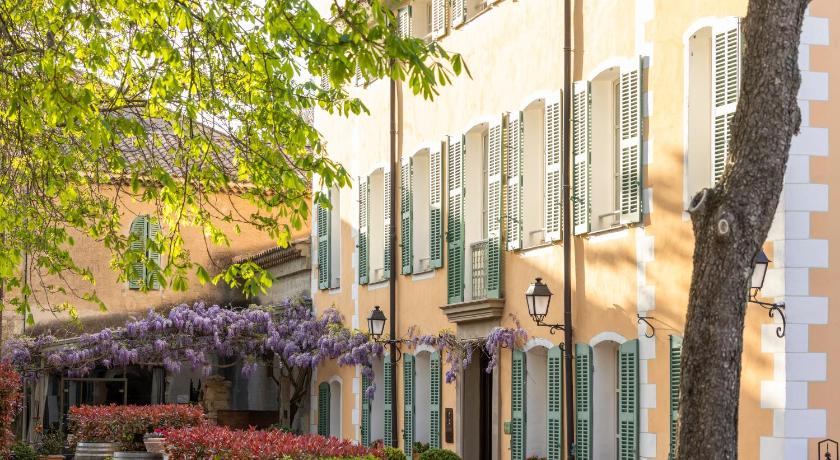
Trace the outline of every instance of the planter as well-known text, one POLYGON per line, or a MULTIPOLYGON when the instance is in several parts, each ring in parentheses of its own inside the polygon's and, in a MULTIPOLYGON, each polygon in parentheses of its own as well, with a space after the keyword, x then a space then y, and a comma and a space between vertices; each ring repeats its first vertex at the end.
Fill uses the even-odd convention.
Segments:
POLYGON ((144 440, 144 444, 148 452, 153 453, 163 454, 165 450, 165 438, 149 438, 144 440))
POLYGON ((118 459, 151 460, 158 460, 163 458, 163 455, 159 453, 148 452, 142 451, 132 451, 128 452, 116 452, 112 455, 114 460, 118 459))
POLYGON ((76 447, 74 459, 77 460, 104 460, 107 458, 113 457, 116 449, 116 443, 103 443, 83 442, 79 442, 76 447))

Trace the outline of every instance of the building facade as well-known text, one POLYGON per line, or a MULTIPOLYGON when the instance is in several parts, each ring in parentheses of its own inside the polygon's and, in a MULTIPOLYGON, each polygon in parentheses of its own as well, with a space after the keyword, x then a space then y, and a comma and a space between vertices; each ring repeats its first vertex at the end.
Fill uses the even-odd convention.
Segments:
MULTIPOLYGON (((451 384, 443 383, 441 354, 431 348, 404 349, 397 370, 397 393, 389 394, 390 360, 375 364, 377 393, 366 400, 361 370, 328 364, 318 369, 311 392, 311 431, 367 442, 390 441, 387 434, 396 423, 399 447, 411 453, 414 441, 452 449, 467 459, 563 458, 562 373, 562 337, 532 323, 525 308, 524 290, 539 276, 556 293, 562 292, 564 270, 571 270, 575 369, 576 458, 668 458, 672 448, 678 398, 680 349, 691 274, 692 232, 686 209, 693 194, 718 180, 728 155, 728 125, 737 104, 743 43, 739 25, 748 1, 587 0, 573 2, 573 94, 563 94, 563 2, 552 0, 413 0, 396 9, 401 32, 437 42, 449 51, 462 53, 472 76, 458 77, 430 101, 397 84, 394 112, 398 174, 390 174, 390 81, 359 81, 349 91, 361 97, 371 114, 347 119, 316 111, 315 124, 327 141, 331 157, 343 164, 354 178, 352 188, 329 190, 333 209, 319 209, 313 218, 313 297, 316 308, 337 307, 353 327, 363 329, 374 305, 388 311, 391 278, 395 279, 397 337, 405 338, 413 327, 426 334, 448 329, 462 338, 485 337, 494 326, 513 326, 515 314, 531 338, 522 349, 502 350, 500 362, 489 375, 481 369, 487 358, 479 355, 451 384), (562 98, 572 98, 572 162, 562 165, 562 98), (561 189, 562 168, 572 168, 572 201, 563 204, 561 189), (562 242, 562 212, 571 213, 572 239, 562 242), (563 267, 563 245, 571 245, 571 267, 563 267), (391 200, 396 200, 396 228, 390 229, 391 200)), ((830 132, 840 106, 832 102, 838 89, 836 53, 840 6, 828 0, 813 0, 805 19, 800 49, 802 129, 793 142, 782 199, 765 248, 772 261, 761 296, 787 304, 785 337, 776 336, 781 319, 756 306, 747 306, 739 426, 739 458, 802 459, 817 456, 817 441, 838 436, 840 407, 831 394, 833 364, 840 359, 828 309, 836 293, 830 249, 840 221, 831 212, 835 138, 830 132)), ((557 299, 545 322, 563 323, 557 299)))

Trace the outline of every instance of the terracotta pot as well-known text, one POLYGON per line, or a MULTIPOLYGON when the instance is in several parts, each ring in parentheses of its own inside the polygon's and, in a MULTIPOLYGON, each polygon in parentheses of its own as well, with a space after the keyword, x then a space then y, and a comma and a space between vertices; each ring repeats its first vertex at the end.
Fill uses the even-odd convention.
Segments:
POLYGON ((144 440, 144 444, 148 452, 160 454, 164 453, 165 447, 165 438, 149 438, 144 440))

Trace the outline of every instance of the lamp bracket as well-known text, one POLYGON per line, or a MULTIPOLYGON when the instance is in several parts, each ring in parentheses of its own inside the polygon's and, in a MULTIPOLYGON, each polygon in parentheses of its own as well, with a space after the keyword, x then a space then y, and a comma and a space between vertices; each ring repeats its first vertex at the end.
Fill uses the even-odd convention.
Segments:
POLYGON ((561 330, 565 331, 565 325, 563 324, 549 324, 545 323, 541 320, 537 320, 536 322, 537 326, 546 327, 550 328, 549 332, 553 335, 557 332, 555 331, 561 330))
POLYGON ((637 324, 643 323, 647 326, 644 335, 648 338, 653 338, 656 332, 655 328, 649 320, 654 320, 655 318, 648 316, 642 316, 637 312, 637 324))
POLYGON ((402 357, 402 352, 399 347, 400 344, 409 342, 408 340, 402 339, 374 339, 374 342, 379 344, 386 345, 393 345, 393 349, 396 353, 396 358, 395 356, 394 362, 399 362, 402 357))
POLYGON ((776 333, 777 337, 782 338, 785 336, 786 324, 786 320, 784 312, 785 308, 784 302, 776 303, 771 303, 760 301, 756 298, 758 291, 754 290, 750 295, 749 302, 756 304, 768 310, 768 316, 773 319, 777 313, 781 316, 782 324, 776 328, 776 333))

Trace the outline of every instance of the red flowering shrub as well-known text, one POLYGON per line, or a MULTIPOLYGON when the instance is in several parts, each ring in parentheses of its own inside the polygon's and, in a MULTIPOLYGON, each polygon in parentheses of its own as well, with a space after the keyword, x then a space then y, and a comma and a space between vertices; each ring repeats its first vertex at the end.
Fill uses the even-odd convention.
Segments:
POLYGON ((10 454, 9 450, 14 441, 14 435, 11 430, 11 426, 17 413, 21 406, 21 391, 22 383, 20 375, 7 363, 0 361, 0 455, 4 458, 10 454))
POLYGON ((143 450, 143 435, 156 429, 170 429, 201 425, 204 421, 203 410, 198 406, 179 404, 168 404, 166 405, 134 406, 130 405, 120 406, 80 406, 70 408, 70 433, 74 434, 77 441, 94 442, 115 442, 120 444, 119 448, 126 451, 143 450))
POLYGON ((278 430, 265 431, 247 430, 233 430, 223 427, 204 425, 196 427, 177 429, 166 432, 166 450, 172 460, 202 460, 214 458, 223 458, 227 460, 274 460, 280 458, 289 458, 295 460, 307 460, 321 458, 358 458, 385 459, 383 450, 354 445, 351 441, 314 435, 298 435, 278 430))

